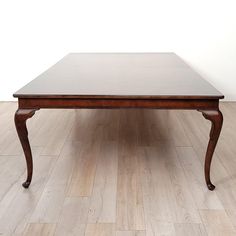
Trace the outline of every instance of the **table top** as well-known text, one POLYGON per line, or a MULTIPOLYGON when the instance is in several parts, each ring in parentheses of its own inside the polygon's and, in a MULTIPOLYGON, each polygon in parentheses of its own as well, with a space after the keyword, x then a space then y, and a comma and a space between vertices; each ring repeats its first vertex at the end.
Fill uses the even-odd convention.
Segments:
POLYGON ((115 98, 120 99, 124 98, 135 99, 219 99, 225 97, 191 68, 179 57, 174 53, 70 53, 61 60, 15 93, 13 97, 26 98, 107 98, 115 98))

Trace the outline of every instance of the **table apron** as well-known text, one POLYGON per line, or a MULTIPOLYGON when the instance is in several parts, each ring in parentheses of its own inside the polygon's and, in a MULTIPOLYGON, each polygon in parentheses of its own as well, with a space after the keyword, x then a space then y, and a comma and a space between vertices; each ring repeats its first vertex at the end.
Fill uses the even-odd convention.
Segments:
POLYGON ((214 110, 218 109, 219 103, 219 99, 95 99, 57 98, 19 98, 19 109, 30 109, 53 108, 83 108, 98 109, 133 108, 138 108, 161 109, 193 109, 214 110))

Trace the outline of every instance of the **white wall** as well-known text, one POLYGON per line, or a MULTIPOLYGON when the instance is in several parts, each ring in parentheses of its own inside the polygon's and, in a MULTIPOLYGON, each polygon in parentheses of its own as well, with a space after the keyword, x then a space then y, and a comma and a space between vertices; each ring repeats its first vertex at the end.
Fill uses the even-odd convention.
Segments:
POLYGON ((69 52, 137 52, 174 51, 179 55, 218 89, 225 94, 227 100, 236 100, 236 9, 235 0, 211 0, 141 0, 94 0, 41 0, 37 1, 31 0, 1 0, 0 6, 0 100, 12 100, 12 93, 34 78, 62 57, 69 52))

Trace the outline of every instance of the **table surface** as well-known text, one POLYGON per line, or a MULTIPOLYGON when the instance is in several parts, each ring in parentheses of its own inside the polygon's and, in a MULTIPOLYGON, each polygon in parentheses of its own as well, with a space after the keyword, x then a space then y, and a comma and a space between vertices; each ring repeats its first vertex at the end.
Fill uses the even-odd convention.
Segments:
POLYGON ((197 73, 180 58, 174 53, 70 53, 61 60, 15 93, 13 97, 26 98, 46 97, 50 98, 65 97, 92 98, 96 97, 101 98, 129 98, 178 99, 218 99, 223 98, 223 95, 197 73))

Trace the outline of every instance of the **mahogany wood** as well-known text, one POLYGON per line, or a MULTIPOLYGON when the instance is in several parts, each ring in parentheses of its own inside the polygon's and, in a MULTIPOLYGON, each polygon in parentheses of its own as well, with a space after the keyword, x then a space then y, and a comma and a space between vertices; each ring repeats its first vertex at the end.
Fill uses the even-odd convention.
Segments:
POLYGON ((75 98, 102 99, 107 98, 114 99, 209 99, 216 99, 223 98, 223 95, 191 68, 179 57, 173 53, 71 53, 65 57, 45 72, 16 92, 14 96, 20 98, 75 98))
POLYGON ((35 113, 36 110, 34 109, 18 109, 15 114, 15 124, 18 135, 24 152, 26 160, 27 166, 27 177, 26 181, 22 184, 24 186, 22 187, 28 188, 31 182, 32 178, 33 169, 33 165, 32 154, 30 144, 28 138, 28 132, 26 124, 27 119, 31 118, 35 113))
POLYGON ((204 117, 212 122, 212 126, 205 159, 205 178, 208 189, 212 190, 216 187, 211 183, 210 176, 210 166, 215 147, 220 134, 223 121, 222 113, 219 110, 219 102, 224 96, 195 72, 181 59, 175 53, 157 53, 119 54, 70 54, 64 58, 47 71, 31 82, 14 94, 18 99, 19 108, 16 112, 15 117, 15 121, 17 132, 23 148, 27 164, 27 178, 23 185, 25 188, 29 187, 32 178, 33 166, 32 155, 28 138, 28 133, 26 125, 26 120, 33 116, 36 110, 47 108, 97 108, 101 109, 112 108, 134 108, 169 109, 191 109, 201 111, 204 117))
POLYGON ((19 98, 19 108, 39 109, 42 108, 93 108, 97 109, 108 108, 143 108, 166 109, 207 109, 211 110, 218 109, 218 105, 219 101, 218 99, 208 99, 210 100, 204 99, 165 99, 87 99, 65 98, 31 98, 33 99, 25 98, 19 98))
POLYGON ((206 119, 210 120, 212 124, 209 137, 209 141, 205 158, 205 165, 204 167, 206 184, 207 184, 209 190, 214 190, 215 188, 210 179, 210 168, 213 154, 219 137, 222 127, 223 121, 223 117, 222 113, 218 110, 214 110, 210 111, 206 110, 207 111, 202 111, 202 113, 205 118, 206 119))

